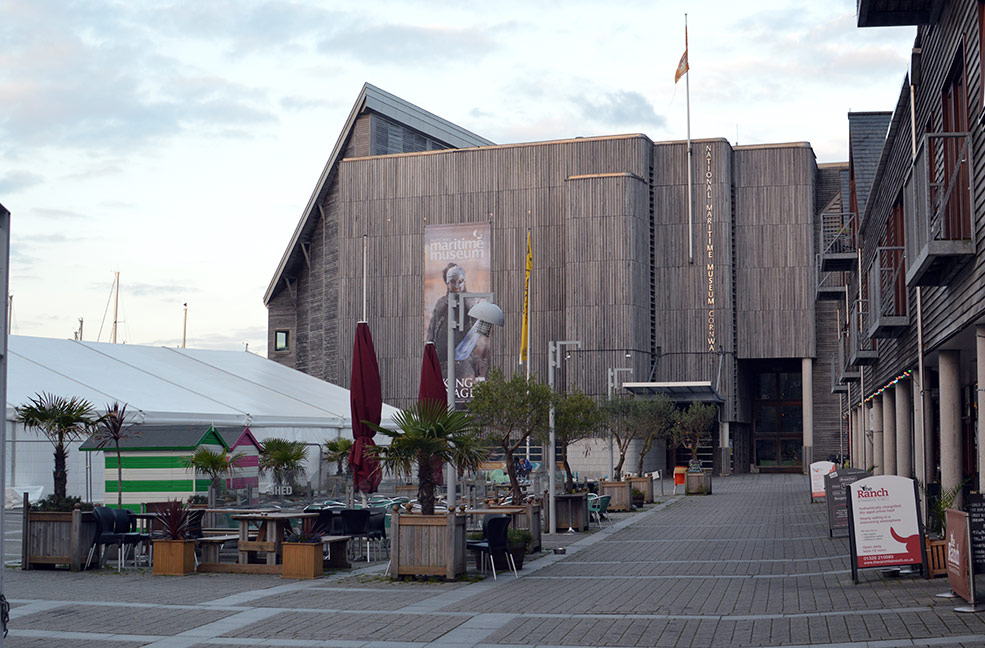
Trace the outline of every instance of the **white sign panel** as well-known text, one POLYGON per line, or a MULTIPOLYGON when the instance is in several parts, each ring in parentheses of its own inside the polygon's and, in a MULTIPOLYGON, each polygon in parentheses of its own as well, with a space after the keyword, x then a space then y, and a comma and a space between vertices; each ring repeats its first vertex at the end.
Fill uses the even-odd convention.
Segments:
POLYGON ((922 539, 918 522, 916 498, 913 479, 889 475, 868 477, 848 485, 851 510, 855 568, 879 567, 922 563, 922 539))
POLYGON ((819 461, 810 464, 809 468, 810 474, 811 494, 812 500, 816 498, 825 498, 824 476, 835 471, 836 466, 833 462, 827 461, 819 461))

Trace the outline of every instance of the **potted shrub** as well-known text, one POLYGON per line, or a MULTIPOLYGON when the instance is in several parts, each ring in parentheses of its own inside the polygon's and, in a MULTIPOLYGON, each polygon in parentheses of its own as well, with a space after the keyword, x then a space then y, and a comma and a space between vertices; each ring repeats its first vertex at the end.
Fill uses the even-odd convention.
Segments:
POLYGON ((367 422, 375 431, 391 438, 389 446, 375 446, 370 449, 383 468, 406 478, 416 472, 421 514, 394 512, 391 518, 391 573, 394 578, 407 575, 443 576, 450 581, 465 570, 466 544, 465 517, 453 514, 435 515, 435 462, 456 464, 460 470, 474 471, 485 456, 485 447, 477 437, 473 418, 467 413, 449 409, 441 401, 424 400, 394 415, 397 430, 389 430, 367 422))
POLYGON ((157 523, 161 530, 162 537, 153 539, 153 575, 185 575, 195 572, 195 540, 187 538, 188 521, 188 511, 179 500, 170 500, 157 511, 157 523))
POLYGON ((78 498, 67 497, 67 442, 83 439, 95 423, 95 413, 88 401, 78 398, 67 398, 42 392, 15 410, 15 420, 25 427, 43 434, 53 445, 54 466, 53 473, 54 494, 48 497, 41 507, 28 505, 26 495, 23 515, 22 566, 25 570, 40 566, 68 565, 72 571, 80 570, 96 535, 96 523, 92 513, 83 513, 77 506, 78 498))
POLYGON ((645 493, 641 490, 636 488, 632 488, 631 498, 632 500, 632 505, 637 508, 641 508, 644 504, 645 498, 645 493))
POLYGON ((312 579, 321 576, 323 572, 323 547, 321 537, 327 533, 323 526, 319 524, 317 518, 304 518, 299 529, 290 534, 282 544, 282 578, 312 579))
POLYGON ((674 429, 675 445, 680 445, 691 451, 691 457, 685 477, 685 494, 712 494, 712 484, 711 471, 703 468, 697 455, 699 446, 712 435, 712 429, 717 417, 717 409, 715 405, 697 402, 693 402, 687 409, 680 413, 677 423, 674 429))

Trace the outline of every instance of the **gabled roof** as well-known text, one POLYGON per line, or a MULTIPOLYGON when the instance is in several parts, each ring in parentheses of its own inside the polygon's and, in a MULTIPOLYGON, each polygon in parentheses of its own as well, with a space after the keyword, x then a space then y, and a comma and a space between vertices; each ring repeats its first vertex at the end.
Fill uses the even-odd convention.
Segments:
POLYGON ((300 249, 301 243, 308 240, 318 221, 319 216, 318 203, 322 200, 330 185, 330 181, 344 151, 357 118, 367 112, 374 112, 417 131, 452 148, 464 148, 490 145, 494 143, 376 87, 366 82, 362 88, 304 210, 289 244, 278 265, 264 297, 265 305, 283 288, 282 282, 289 269, 302 262, 305 253, 300 249))
MULTIPOLYGON (((173 426, 152 426, 135 426, 140 433, 121 440, 119 446, 121 450, 193 450, 202 445, 215 445, 227 450, 231 448, 217 428, 207 425, 173 426)), ((80 446, 80 450, 88 451, 101 450, 107 451, 115 450, 115 445, 111 443, 101 448, 97 448, 97 442, 91 437, 80 446)), ((242 428, 224 429, 228 432, 237 436, 242 432, 242 428)))
POLYGON ((858 202, 859 216, 865 212, 865 208, 885 141, 892 116, 892 112, 850 112, 848 116, 849 122, 849 137, 850 157, 854 169, 856 196, 858 202))
POLYGON ((252 445, 259 449, 261 445, 254 436, 249 427, 242 428, 233 427, 229 428, 217 428, 217 431, 227 446, 231 450, 246 445, 252 445))

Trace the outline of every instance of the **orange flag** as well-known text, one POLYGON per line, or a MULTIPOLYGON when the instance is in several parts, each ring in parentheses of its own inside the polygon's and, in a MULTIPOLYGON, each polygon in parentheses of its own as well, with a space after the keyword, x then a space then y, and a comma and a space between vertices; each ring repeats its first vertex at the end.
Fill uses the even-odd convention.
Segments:
POLYGON ((688 63, 688 54, 686 48, 685 51, 681 58, 677 69, 675 75, 675 82, 676 84, 684 74, 688 72, 689 68, 688 63))

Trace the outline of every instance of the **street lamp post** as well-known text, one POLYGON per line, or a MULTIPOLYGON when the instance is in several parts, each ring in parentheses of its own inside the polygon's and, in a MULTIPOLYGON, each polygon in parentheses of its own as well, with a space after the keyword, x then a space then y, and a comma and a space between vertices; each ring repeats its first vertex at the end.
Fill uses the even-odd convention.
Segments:
MULTIPOLYGON (((468 316, 479 321, 475 331, 477 335, 488 336, 493 325, 504 326, 504 315, 501 309, 493 303, 494 293, 448 292, 448 297, 446 370, 447 374, 447 405, 450 410, 456 409, 456 380, 455 369, 456 357, 455 330, 465 330, 464 305, 467 298, 489 299, 474 305, 468 312, 468 316)), ((456 481, 457 473, 455 465, 449 461, 445 468, 445 474, 448 510, 451 511, 456 502, 456 481)))
MULTIPOLYGON (((548 510, 549 516, 548 534, 554 534, 556 530, 556 449, 555 426, 555 409, 552 402, 549 412, 549 444, 548 448, 549 504, 548 510)), ((564 346, 570 346, 581 347, 581 340, 549 341, 549 387, 553 393, 555 389, 555 369, 560 366, 561 350, 564 346)))
MULTIPOLYGON (((618 385, 618 373, 623 372, 632 373, 633 368, 608 368, 608 385, 607 400, 612 401, 613 394, 618 385)), ((610 430, 609 447, 609 462, 610 470, 609 477, 614 479, 614 447, 613 436, 610 430)))

